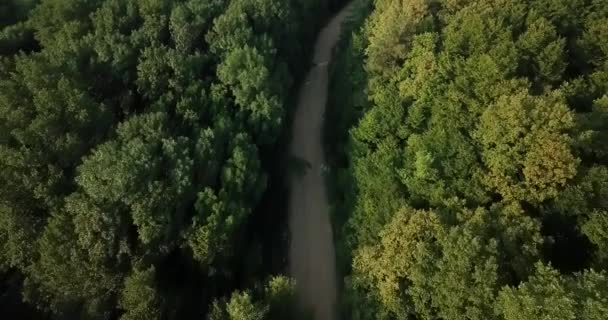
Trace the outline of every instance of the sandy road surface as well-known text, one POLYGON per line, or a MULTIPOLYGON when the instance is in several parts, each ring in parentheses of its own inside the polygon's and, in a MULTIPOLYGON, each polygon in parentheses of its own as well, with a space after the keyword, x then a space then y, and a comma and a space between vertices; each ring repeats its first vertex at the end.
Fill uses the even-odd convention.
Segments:
POLYGON ((335 316, 336 292, 336 280, 335 257, 331 223, 324 179, 321 173, 321 167, 324 162, 322 143, 322 128, 328 88, 328 67, 331 57, 331 52, 339 37, 341 25, 351 7, 348 6, 332 19, 330 23, 323 29, 315 45, 314 66, 310 71, 301 89, 296 112, 294 118, 291 147, 290 151, 293 156, 306 161, 311 167, 302 175, 292 177, 291 186, 289 223, 291 232, 290 255, 290 272, 297 282, 299 296, 304 307, 309 308, 313 312, 315 320, 333 320, 335 316))

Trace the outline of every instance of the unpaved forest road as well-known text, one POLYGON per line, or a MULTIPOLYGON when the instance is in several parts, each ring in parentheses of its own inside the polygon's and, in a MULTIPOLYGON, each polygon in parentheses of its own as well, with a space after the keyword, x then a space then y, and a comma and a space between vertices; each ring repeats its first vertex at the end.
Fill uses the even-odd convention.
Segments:
POLYGON ((291 155, 307 162, 310 166, 303 175, 293 175, 291 182, 289 225, 291 232, 290 255, 290 273, 296 279, 298 293, 302 305, 313 312, 315 320, 334 320, 337 291, 334 245, 324 178, 321 173, 321 166, 324 162, 322 143, 322 126, 328 91, 328 68, 333 48, 339 38, 341 24, 348 15, 351 6, 349 5, 333 18, 321 32, 315 45, 314 66, 309 72, 301 89, 297 107, 294 117, 291 146, 291 155))

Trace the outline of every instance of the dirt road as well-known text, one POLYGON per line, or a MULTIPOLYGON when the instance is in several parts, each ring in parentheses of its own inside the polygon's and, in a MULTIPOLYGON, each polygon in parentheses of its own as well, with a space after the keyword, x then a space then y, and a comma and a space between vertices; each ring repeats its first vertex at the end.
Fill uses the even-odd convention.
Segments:
POLYGON ((290 228, 291 232, 290 255, 290 272, 297 282, 298 292, 303 306, 310 309, 314 315, 314 320, 335 320, 335 309, 337 290, 334 247, 327 195, 322 170, 324 159, 322 144, 322 128, 328 88, 328 66, 330 62, 332 50, 339 37, 341 24, 351 8, 349 5, 339 13, 322 31, 315 45, 314 66, 310 71, 301 89, 294 121, 291 146, 291 155, 307 162, 308 166, 304 174, 292 177, 290 201, 290 228))

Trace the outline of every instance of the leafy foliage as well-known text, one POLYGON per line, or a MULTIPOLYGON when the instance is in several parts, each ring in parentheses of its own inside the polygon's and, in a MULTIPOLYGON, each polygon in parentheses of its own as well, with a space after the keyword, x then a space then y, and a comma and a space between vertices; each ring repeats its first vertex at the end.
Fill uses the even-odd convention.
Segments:
POLYGON ((448 0, 426 1, 377 0, 360 2, 358 9, 358 26, 339 49, 333 79, 335 91, 329 109, 336 124, 326 136, 328 150, 340 180, 333 185, 337 213, 342 219, 338 242, 347 244, 344 270, 350 274, 345 283, 344 308, 353 319, 595 319, 605 312, 606 220, 605 126, 606 88, 606 1, 533 1, 511 0, 487 1, 448 0))
MULTIPOLYGON (((292 309, 262 308, 242 289, 275 268, 238 260, 260 244, 258 239, 248 244, 256 224, 252 217, 269 185, 270 170, 275 164, 289 111, 288 98, 308 59, 303 48, 310 45, 324 9, 320 1, 220 0, 131 1, 113 0, 8 0, 0 4, 0 223, 0 271, 15 274, 23 281, 23 298, 56 318, 101 319, 171 319, 206 314, 212 302, 236 290, 226 310, 233 319, 269 317, 284 318, 292 309), (243 269, 261 270, 245 280, 243 269), (202 297, 195 304, 192 297, 202 297)), ((289 300, 290 281, 278 278, 269 283, 268 299, 289 300)))
POLYGON ((295 281, 282 276, 277 276, 268 280, 264 288, 257 293, 249 291, 241 292, 234 292, 228 301, 215 301, 209 319, 212 320, 251 320, 280 319, 282 320, 293 319, 295 307, 295 281))

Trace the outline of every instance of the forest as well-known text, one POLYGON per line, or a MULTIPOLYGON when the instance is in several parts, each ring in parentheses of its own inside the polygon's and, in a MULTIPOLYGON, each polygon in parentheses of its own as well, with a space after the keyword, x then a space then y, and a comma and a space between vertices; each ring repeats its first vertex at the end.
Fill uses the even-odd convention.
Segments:
MULTIPOLYGON (((310 65, 312 43, 328 17, 347 1, 295 0, 2 0, 0 7, 0 319, 166 320, 181 319, 234 320, 281 320, 310 318, 297 302, 296 283, 287 273, 286 178, 292 164, 286 152, 297 89, 310 65)), ((339 320, 604 320, 608 314, 608 0, 351 0, 355 3, 334 53, 323 137, 327 162, 323 174, 328 184, 340 289, 339 320)))
POLYGON ((553 319, 601 320, 608 316, 608 0, 356 0, 356 9, 346 24, 333 68, 324 144, 333 170, 330 179, 338 261, 344 281, 341 305, 344 319, 544 320, 553 319))
POLYGON ((300 0, 3 0, 0 6, 0 319, 190 319, 229 320, 293 319, 294 281, 284 275, 285 210, 283 200, 282 161, 294 90, 308 64, 308 49, 330 8, 336 8, 339 1, 300 0))

